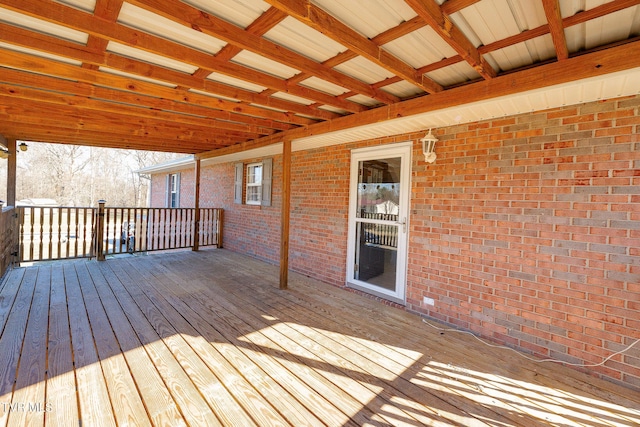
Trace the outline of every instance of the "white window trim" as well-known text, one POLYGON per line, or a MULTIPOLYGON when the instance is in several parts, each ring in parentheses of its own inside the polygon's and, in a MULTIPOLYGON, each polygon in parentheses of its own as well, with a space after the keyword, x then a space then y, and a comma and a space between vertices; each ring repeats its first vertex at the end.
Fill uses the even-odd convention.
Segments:
POLYGON ((175 173, 171 174, 167 174, 166 185, 166 207, 171 208, 178 208, 180 205, 180 173, 175 173), (175 200, 175 206, 172 206, 172 195, 174 194, 176 195, 175 200), (172 182, 176 183, 175 184, 175 192, 173 188, 172 182))
POLYGON ((246 183, 245 200, 245 204, 250 205, 262 205, 262 183, 263 179, 262 175, 263 169, 263 164, 264 163, 260 162, 253 163, 247 164, 246 169, 246 183), (249 176, 250 176, 249 172, 250 168, 254 168, 259 166, 261 171, 260 182, 249 183, 249 176), (259 189, 259 195, 258 200, 248 200, 249 194, 249 188, 256 187, 259 189))

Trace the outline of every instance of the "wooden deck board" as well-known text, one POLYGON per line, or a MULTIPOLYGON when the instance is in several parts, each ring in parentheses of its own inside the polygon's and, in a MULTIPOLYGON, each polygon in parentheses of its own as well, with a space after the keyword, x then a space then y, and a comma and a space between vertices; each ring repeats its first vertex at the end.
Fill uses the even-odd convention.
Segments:
POLYGON ((118 279, 108 271, 101 271, 96 263, 88 263, 87 265, 93 281, 109 318, 110 323, 123 351, 129 367, 138 387, 138 392, 145 405, 152 424, 157 425, 182 426, 186 425, 177 405, 171 395, 152 361, 128 320, 122 308, 119 304, 108 283, 118 279))
POLYGON ((80 287, 86 285, 79 282, 74 263, 68 263, 64 266, 65 284, 69 309, 69 322, 70 326, 74 368, 78 393, 79 416, 85 425, 100 426, 115 426, 116 422, 101 364, 96 349, 94 338, 94 332, 98 341, 103 333, 111 333, 110 329, 106 331, 93 331, 86 311, 94 309, 85 305, 80 287))
POLYGON ((67 304, 67 297, 64 282, 63 263, 52 264, 49 316, 46 398, 47 410, 45 416, 47 426, 64 426, 75 425, 79 419, 78 406, 70 403, 77 401, 77 394, 75 390, 75 380, 67 304), (53 411, 53 407, 58 409, 53 411))
POLYGON ((278 291, 278 267, 222 250, 208 250, 195 253, 189 251, 112 259, 105 262, 82 261, 13 269, 0 284, 0 419, 2 425, 294 425, 343 426, 354 425, 409 426, 432 425, 521 425, 631 426, 640 424, 640 393, 556 364, 533 363, 508 350, 487 347, 470 336, 428 327, 421 318, 370 299, 291 274, 289 291, 278 291))
POLYGON ((87 313, 93 331, 100 331, 100 334, 94 333, 94 340, 97 352, 101 365, 114 414, 118 425, 127 425, 146 426, 150 425, 149 418, 139 393, 131 393, 131 390, 137 390, 137 386, 124 357, 120 350, 120 346, 108 320, 100 299, 85 264, 81 263, 75 263, 78 280, 83 284, 81 288, 85 304, 88 308, 87 313))

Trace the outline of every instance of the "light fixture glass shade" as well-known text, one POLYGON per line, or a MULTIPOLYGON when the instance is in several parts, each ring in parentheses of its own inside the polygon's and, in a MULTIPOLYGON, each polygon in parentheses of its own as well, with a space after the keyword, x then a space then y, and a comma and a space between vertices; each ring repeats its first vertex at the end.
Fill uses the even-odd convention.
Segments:
POLYGON ((433 134, 431 129, 429 129, 429 132, 422 138, 420 140, 423 146, 423 153, 425 157, 425 161, 428 163, 434 163, 437 157, 435 151, 435 144, 438 140, 433 134))
POLYGON ((21 142, 18 146, 19 150, 24 152, 27 151, 28 147, 28 146, 25 142, 21 142))

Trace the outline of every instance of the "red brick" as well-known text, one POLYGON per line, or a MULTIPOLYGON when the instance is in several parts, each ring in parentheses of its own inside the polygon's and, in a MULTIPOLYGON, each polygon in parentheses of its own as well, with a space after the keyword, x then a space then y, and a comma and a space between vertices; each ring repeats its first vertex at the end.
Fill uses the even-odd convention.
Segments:
MULTIPOLYGON (((588 362, 600 362, 610 351, 606 344, 640 336, 637 313, 640 308, 640 285, 633 274, 640 274, 640 268, 614 256, 640 257, 640 231, 624 225, 640 219, 640 194, 633 189, 640 186, 640 151, 618 145, 640 143, 638 106, 607 99, 599 102, 437 129, 439 159, 432 165, 425 164, 418 144, 413 145, 413 154, 407 282, 408 309, 466 328, 471 328, 484 336, 542 354, 548 350, 525 339, 538 337, 566 346, 568 354, 588 362), (502 313, 521 328, 524 336, 516 339, 505 328, 488 320, 502 313), (435 307, 421 307, 424 295, 437 299, 435 307), (562 141, 547 132, 563 132, 562 141)), ((419 139, 425 132, 412 133, 292 153, 291 269, 340 287, 345 284, 351 149, 419 139)), ((281 184, 281 157, 274 156, 273 207, 251 207, 233 204, 233 164, 205 165, 202 169, 202 205, 225 208, 225 246, 276 263, 279 259, 281 184)), ((635 372, 621 362, 591 371, 617 380, 635 372)), ((193 204, 193 170, 184 170, 182 178, 181 206, 193 204)), ((164 204, 164 177, 153 175, 153 205, 164 204)), ((640 100, 640 95, 627 100, 640 100)))

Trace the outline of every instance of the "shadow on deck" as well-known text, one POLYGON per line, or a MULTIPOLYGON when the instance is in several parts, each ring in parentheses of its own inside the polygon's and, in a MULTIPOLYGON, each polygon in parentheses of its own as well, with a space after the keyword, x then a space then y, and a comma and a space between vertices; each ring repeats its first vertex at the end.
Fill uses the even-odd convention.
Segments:
POLYGON ((553 363, 535 364, 509 351, 488 347, 469 336, 429 328, 419 317, 296 274, 290 275, 290 291, 279 291, 277 267, 221 249, 196 252, 179 252, 96 261, 74 261, 11 270, 0 287, 0 425, 214 425, 323 425, 334 426, 359 425, 490 425, 497 426, 572 425, 604 426, 640 424, 640 394, 553 363))

